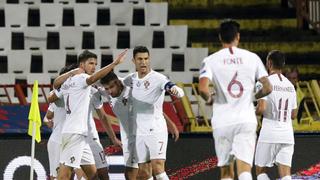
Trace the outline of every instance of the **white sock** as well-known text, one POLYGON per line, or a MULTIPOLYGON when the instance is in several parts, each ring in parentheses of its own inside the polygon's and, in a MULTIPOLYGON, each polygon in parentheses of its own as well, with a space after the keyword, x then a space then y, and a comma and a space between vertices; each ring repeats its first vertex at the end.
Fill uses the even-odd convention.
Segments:
POLYGON ((280 179, 282 180, 291 180, 292 179, 291 176, 286 176, 282 178, 280 179))
POLYGON ((257 177, 257 180, 270 180, 270 179, 266 173, 261 173, 263 174, 259 174, 257 177))
POLYGON ((152 176, 148 179, 146 180, 153 180, 153 176, 152 176))
POLYGON ((221 180, 234 180, 231 178, 221 178, 221 180))
POLYGON ((252 180, 252 176, 251 173, 247 172, 243 172, 239 175, 238 179, 241 180, 252 180))
POLYGON ((169 180, 169 178, 166 173, 167 172, 162 172, 164 173, 161 173, 155 176, 156 178, 156 180, 169 180))

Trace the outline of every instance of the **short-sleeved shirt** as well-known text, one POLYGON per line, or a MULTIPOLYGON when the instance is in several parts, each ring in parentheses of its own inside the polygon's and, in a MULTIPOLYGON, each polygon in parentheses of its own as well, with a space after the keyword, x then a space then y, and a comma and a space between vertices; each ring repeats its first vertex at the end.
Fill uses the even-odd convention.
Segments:
POLYGON ((56 94, 60 98, 63 94, 66 112, 66 120, 62 129, 62 134, 64 133, 79 134, 87 136, 88 132, 88 119, 90 99, 91 86, 87 85, 86 79, 90 76, 87 74, 81 74, 75 75, 70 77, 63 83, 61 87, 56 94))
POLYGON ((54 103, 50 103, 49 108, 48 106, 48 111, 50 111, 54 113, 53 121, 53 125, 52 132, 50 136, 50 139, 55 142, 60 143, 61 141, 61 130, 64 122, 66 118, 66 112, 64 106, 63 99, 59 99, 54 103), (63 106, 60 106, 61 105, 63 106))
POLYGON ((120 124, 120 130, 121 138, 122 140, 126 139, 135 135, 136 128, 136 124, 131 115, 132 108, 131 97, 131 88, 126 86, 125 85, 121 93, 118 97, 113 97, 109 95, 106 91, 102 91, 101 93, 107 100, 107 101, 110 105, 113 111, 119 120, 120 124))
POLYGON ((123 82, 126 86, 130 86, 132 89, 132 113, 133 117, 136 121, 137 128, 136 135, 149 135, 155 132, 167 132, 166 122, 163 115, 163 106, 165 91, 165 85, 170 81, 167 77, 155 71, 151 70, 146 76, 140 79, 137 72, 131 74, 126 77, 123 82))
POLYGON ((88 136, 89 138, 93 138, 97 139, 99 138, 98 131, 97 131, 93 115, 93 111, 97 109, 101 109, 103 106, 103 104, 100 93, 99 92, 96 88, 92 87, 91 86, 90 103, 89 108, 89 112, 88 119, 89 117, 88 124, 88 132, 89 132, 88 136))
POLYGON ((214 83, 216 94, 213 106, 212 124, 213 128, 217 128, 242 123, 257 123, 254 108, 253 101, 255 82, 262 77, 267 75, 265 68, 259 57, 255 54, 247 50, 242 49, 235 47, 230 48, 225 48, 207 57, 203 60, 200 72, 200 78, 206 77, 214 83))
POLYGON ((281 74, 274 74, 267 77, 271 83, 273 87, 273 91, 267 96, 263 98, 267 104, 266 109, 263 114, 263 118, 262 127, 259 138, 259 142, 274 143, 281 143, 294 144, 294 137, 292 123, 291 114, 292 110, 297 108, 297 104, 296 93, 295 89, 293 85, 286 77, 281 74))

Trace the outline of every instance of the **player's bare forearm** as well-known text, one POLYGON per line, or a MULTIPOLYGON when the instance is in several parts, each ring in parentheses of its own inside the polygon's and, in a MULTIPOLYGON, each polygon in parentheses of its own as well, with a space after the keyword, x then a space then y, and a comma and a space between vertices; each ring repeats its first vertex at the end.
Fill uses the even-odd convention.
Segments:
POLYGON ((263 77, 259 79, 259 80, 263 86, 255 95, 255 98, 258 99, 259 99, 266 96, 272 92, 272 86, 267 77, 263 77))
POLYGON ((297 109, 292 109, 291 115, 291 119, 294 120, 297 116, 297 109))
POLYGON ((262 115, 265 110, 267 105, 265 100, 261 99, 259 99, 256 107, 256 114, 258 115, 262 115))
POLYGON ((123 61, 127 51, 127 49, 120 54, 118 56, 113 62, 96 72, 92 75, 89 77, 88 77, 86 81, 88 85, 90 85, 94 83, 100 79, 105 76, 110 72, 112 71, 115 66, 119 64, 123 61))
POLYGON ((61 85, 70 77, 76 74, 83 72, 83 70, 79 68, 75 68, 77 69, 74 69, 59 76, 55 79, 53 83, 53 87, 56 89, 60 88, 61 85))
POLYGON ((102 109, 104 108, 99 108, 101 109, 97 109, 96 111, 98 115, 100 120, 101 120, 102 124, 105 129, 108 136, 115 145, 119 145, 118 141, 119 141, 116 136, 114 132, 111 124, 107 117, 107 116, 104 110, 102 109))
POLYGON ((50 93, 48 97, 47 98, 49 103, 52 103, 59 99, 56 95, 55 93, 50 93))
POLYGON ((179 138, 179 131, 174 122, 170 120, 170 118, 165 114, 163 114, 165 118, 168 129, 168 130, 173 136, 175 141, 177 141, 179 138))
POLYGON ((213 98, 213 94, 215 93, 211 92, 210 93, 209 86, 209 79, 204 77, 205 78, 200 78, 199 85, 198 89, 199 91, 200 96, 206 101, 206 104, 212 104, 214 99, 213 98))

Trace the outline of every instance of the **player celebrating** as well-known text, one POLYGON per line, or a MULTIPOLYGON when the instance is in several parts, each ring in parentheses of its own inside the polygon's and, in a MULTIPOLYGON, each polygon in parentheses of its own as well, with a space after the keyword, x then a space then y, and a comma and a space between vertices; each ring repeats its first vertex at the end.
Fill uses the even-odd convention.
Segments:
POLYGON ((70 179, 72 169, 81 167, 89 179, 98 179, 93 156, 86 137, 88 134, 88 121, 90 98, 91 85, 111 71, 116 65, 122 62, 127 50, 126 50, 118 56, 114 62, 96 72, 95 71, 95 67, 97 63, 97 55, 86 50, 80 54, 78 60, 79 68, 64 74, 55 79, 54 84, 54 88, 61 90, 54 92, 58 96, 63 95, 66 109, 66 120, 62 129, 62 139, 60 161, 60 165, 58 179, 70 179), (88 73, 76 74, 80 71, 88 73))
POLYGON ((262 128, 259 137, 256 149, 255 161, 257 178, 259 180, 269 180, 269 179, 266 173, 268 167, 272 167, 275 162, 278 166, 278 170, 281 180, 291 180, 291 174, 290 172, 291 162, 294 150, 294 139, 292 121, 296 116, 297 101, 296 100, 296 92, 294 86, 286 77, 281 74, 285 63, 285 58, 284 54, 276 50, 272 50, 267 57, 267 67, 269 71, 269 81, 273 84, 273 89, 272 93, 265 97, 258 100, 258 104, 256 110, 257 114, 263 114, 262 128))
POLYGON ((200 72, 199 90, 201 95, 209 104, 213 102, 213 111, 211 123, 213 130, 213 135, 215 142, 215 149, 218 159, 218 165, 221 171, 221 179, 226 180, 233 179, 233 158, 236 159, 237 172, 239 180, 252 180, 251 169, 254 153, 256 137, 256 128, 257 124, 253 102, 254 98, 260 98, 269 94, 272 90, 271 86, 267 78, 267 73, 260 59, 256 54, 244 49, 237 48, 239 43, 240 35, 239 31, 240 25, 236 22, 232 20, 226 20, 220 24, 220 28, 219 37, 222 44, 222 49, 204 59, 202 65, 200 72), (263 88, 256 94, 254 94, 255 81, 258 80, 263 84, 263 88), (215 92, 209 92, 209 84, 210 80, 214 85, 215 92), (213 100, 213 94, 216 94, 213 100))
POLYGON ((163 105, 165 90, 178 97, 182 97, 184 94, 183 90, 170 81, 163 75, 157 72, 153 71, 150 67, 149 50, 145 47, 139 46, 134 48, 133 53, 133 60, 137 72, 128 75, 124 80, 124 84, 132 88, 132 114, 137 126, 136 131, 136 144, 137 156, 139 167, 143 179, 153 179, 152 175, 148 172, 148 162, 151 160, 152 172, 156 179, 161 180, 165 180, 169 179, 165 171, 164 164, 165 164, 166 154, 168 135, 166 122, 163 113, 163 105))
MULTIPOLYGON (((107 75, 101 79, 100 83, 105 87, 101 92, 105 98, 106 97, 111 106, 113 111, 118 118, 120 122, 120 129, 121 139, 125 164, 125 176, 127 180, 134 180, 138 177, 141 177, 138 174, 138 164, 136 156, 135 145, 136 123, 132 118, 132 116, 130 116, 132 107, 131 100, 131 88, 127 86, 124 86, 120 79, 118 79, 117 75, 111 72, 107 75)), ((176 141, 179 137, 179 133, 176 127, 172 121, 167 120, 168 129, 174 136, 176 141)))

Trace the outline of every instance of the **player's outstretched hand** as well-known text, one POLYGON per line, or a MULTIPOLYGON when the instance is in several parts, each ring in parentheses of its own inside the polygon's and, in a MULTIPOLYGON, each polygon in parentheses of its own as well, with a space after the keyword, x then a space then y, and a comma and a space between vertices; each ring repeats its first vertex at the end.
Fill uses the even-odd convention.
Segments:
POLYGON ((172 134, 172 138, 173 138, 175 142, 178 141, 179 137, 179 130, 174 126, 172 130, 169 132, 172 134))
POLYGON ((112 143, 116 146, 122 147, 122 142, 117 138, 113 138, 115 139, 111 139, 112 143))
POLYGON ((116 66, 117 65, 123 62, 126 56, 128 49, 126 49, 118 55, 116 59, 115 58, 113 62, 116 66))
POLYGON ((175 96, 179 98, 182 98, 180 97, 184 96, 184 94, 183 90, 176 86, 175 86, 171 87, 171 89, 169 91, 170 94, 175 96))

